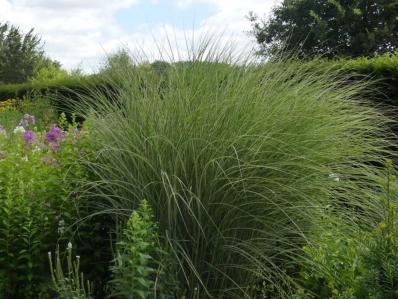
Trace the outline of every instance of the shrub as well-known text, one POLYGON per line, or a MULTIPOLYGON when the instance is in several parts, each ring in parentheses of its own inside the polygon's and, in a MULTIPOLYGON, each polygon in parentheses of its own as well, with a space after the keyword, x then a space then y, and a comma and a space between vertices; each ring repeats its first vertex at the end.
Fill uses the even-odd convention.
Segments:
POLYGON ((52 65, 41 68, 37 71, 35 75, 30 78, 29 81, 33 83, 46 83, 50 81, 57 80, 63 80, 67 79, 68 75, 68 73, 64 70, 63 70, 56 66, 52 65))
MULTIPOLYGON (((250 58, 231 62, 229 53, 217 53, 207 48, 200 48, 188 63, 172 64, 163 78, 165 85, 159 92, 159 78, 150 76, 138 68, 119 69, 124 75, 117 84, 118 92, 110 103, 109 97, 99 94, 84 99, 88 106, 80 107, 91 119, 94 133, 103 149, 99 154, 96 163, 90 163, 90 167, 99 177, 99 181, 90 184, 102 211, 123 215, 129 210, 135 210, 142 198, 146 198, 153 208, 160 234, 178 265, 175 271, 180 286, 188 298, 222 298, 253 297, 253 284, 266 284, 272 291, 271 298, 286 298, 294 292, 294 279, 299 267, 295 261, 311 224, 327 205, 350 207, 354 216, 359 207, 370 206, 373 198, 370 191, 376 184, 374 178, 381 160, 380 152, 388 153, 386 137, 388 120, 360 99, 363 84, 343 84, 347 79, 341 72, 325 71, 318 60, 308 64, 295 61, 283 61, 259 65, 250 62, 250 58), (344 178, 337 189, 331 174, 344 178)), ((360 213, 364 217, 374 217, 371 206, 360 213)))
POLYGON ((47 84, 53 81, 59 82, 64 81, 78 80, 79 79, 85 80, 85 76, 82 70, 79 68, 74 69, 68 72, 60 68, 59 66, 53 64, 51 65, 45 66, 38 70, 36 74, 29 79, 29 82, 38 84, 42 83, 43 84, 47 84))
POLYGON ((175 298, 171 294, 167 295, 165 273, 162 262, 165 262, 164 256, 164 252, 160 249, 157 225, 154 223, 152 211, 147 202, 148 201, 142 201, 137 211, 133 211, 124 230, 122 240, 118 242, 116 256, 114 260, 114 264, 111 269, 113 273, 114 277, 111 282, 114 288, 114 295, 124 298, 175 298))
POLYGON ((391 163, 388 163, 385 181, 380 182, 379 191, 375 191, 375 198, 380 204, 380 214, 375 223, 368 223, 370 219, 361 219, 360 226, 352 220, 336 218, 336 212, 330 212, 317 223, 312 235, 309 235, 310 243, 304 247, 305 258, 302 263, 303 265, 302 276, 304 280, 304 288, 313 294, 314 298, 380 299, 389 298, 398 298, 398 238, 397 214, 397 192, 398 188, 391 163))
POLYGON ((365 233, 359 229, 352 223, 348 223, 342 219, 337 217, 329 211, 321 221, 313 229, 309 235, 310 242, 304 248, 304 258, 301 264, 303 265, 301 273, 303 280, 301 292, 311 294, 316 298, 354 298, 358 287, 357 280, 363 270, 363 266, 359 252, 365 233))
POLYGON ((36 81, 19 84, 8 84, 0 86, 0 101, 12 98, 16 98, 21 99, 25 97, 29 98, 32 93, 36 95, 44 95, 49 94, 56 95, 55 99, 59 101, 65 98, 77 99, 76 92, 83 93, 89 87, 93 88, 95 86, 101 86, 100 78, 95 76, 79 77, 81 76, 72 76, 70 77, 62 78, 45 81, 36 81))

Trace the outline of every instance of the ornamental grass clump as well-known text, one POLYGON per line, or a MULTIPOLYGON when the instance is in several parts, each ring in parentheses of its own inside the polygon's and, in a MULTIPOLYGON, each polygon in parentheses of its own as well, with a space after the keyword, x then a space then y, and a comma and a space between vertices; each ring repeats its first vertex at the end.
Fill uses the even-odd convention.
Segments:
POLYGON ((106 94, 93 90, 92 96, 84 99, 87 106, 78 108, 86 112, 95 136, 102 148, 95 163, 89 162, 88 167, 98 176, 98 181, 88 184, 87 194, 91 194, 100 212, 128 218, 131 210, 136 209, 143 197, 152 205, 162 242, 176 262, 170 274, 177 277, 179 288, 186 298, 256 298, 257 286, 265 285, 270 298, 287 298, 294 293, 298 270, 296 258, 306 240, 306 234, 314 219, 321 215, 326 207, 335 209, 336 213, 351 214, 354 220, 376 217, 378 207, 370 191, 376 184, 375 176, 389 145, 388 119, 361 99, 362 91, 367 88, 365 83, 346 84, 346 78, 337 71, 321 69, 316 62, 304 63, 291 59, 256 64, 249 58, 232 58, 229 51, 219 52, 211 47, 198 48, 186 62, 173 62, 162 76, 141 69, 137 60, 134 67, 126 68, 120 67, 120 76, 114 76, 108 81, 118 91, 106 94))

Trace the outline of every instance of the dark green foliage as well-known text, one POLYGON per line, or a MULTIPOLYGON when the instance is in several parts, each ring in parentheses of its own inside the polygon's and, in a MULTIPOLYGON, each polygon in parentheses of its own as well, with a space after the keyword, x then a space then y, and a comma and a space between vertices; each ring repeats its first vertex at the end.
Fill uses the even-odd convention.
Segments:
POLYGON ((398 50, 398 0, 284 0, 279 6, 275 7, 270 19, 261 20, 255 14, 250 14, 249 18, 252 23, 252 32, 260 45, 260 53, 265 54, 274 54, 282 50, 297 52, 302 56, 314 56, 321 55, 330 57, 341 56, 352 57, 369 56, 398 50))
POLYGON ((12 195, 9 189, 6 198, 2 197, 2 204, 0 213, 2 221, 0 228, 0 263, 1 267, 0 274, 0 292, 4 298, 34 298, 36 289, 32 287, 39 283, 36 273, 42 271, 41 260, 37 258, 42 246, 42 242, 47 242, 46 237, 49 232, 49 225, 51 221, 47 214, 43 211, 42 207, 35 205, 29 205, 12 195))
POLYGON ((22 33, 19 28, 7 23, 0 23, 0 83, 21 83, 26 81, 37 72, 40 68, 51 65, 58 68, 60 67, 59 63, 52 61, 44 55, 44 54, 40 37, 33 33, 33 29, 26 34, 22 33))
POLYGON ((386 55, 377 56, 371 59, 365 57, 349 60, 342 59, 335 61, 324 61, 325 65, 335 64, 335 68, 340 68, 351 74, 351 80, 359 80, 370 79, 374 81, 372 88, 372 93, 367 95, 376 101, 376 104, 381 102, 382 103, 393 105, 398 107, 398 54, 386 55))
POLYGON ((366 89, 362 91, 363 98, 370 100, 373 104, 377 106, 380 104, 390 106, 386 109, 382 109, 386 112, 390 112, 394 116, 395 112, 391 110, 391 106, 398 107, 398 53, 387 54, 376 56, 372 58, 361 57, 353 59, 328 59, 320 60, 319 63, 327 70, 332 71, 341 70, 343 74, 349 78, 349 80, 343 84, 354 84, 358 82, 367 82, 371 83, 366 89))
POLYGON ((85 78, 63 78, 59 80, 54 80, 50 82, 31 82, 20 84, 9 84, 0 86, 0 101, 5 100, 11 98, 19 98, 28 97, 33 91, 37 94, 52 93, 58 94, 60 97, 64 97, 73 96, 74 93, 79 92, 83 92, 87 87, 95 84, 97 77, 92 76, 85 78))
MULTIPOLYGON (((93 298, 106 298, 109 294, 109 287, 108 283, 111 278, 111 274, 108 267, 111 265, 113 258, 114 235, 115 225, 114 221, 102 213, 94 217, 89 217, 93 212, 91 205, 81 205, 79 208, 79 215, 81 220, 84 219, 84 221, 78 222, 74 228, 76 229, 76 233, 74 236, 74 243, 76 248, 76 252, 84 258, 81 264, 81 269, 85 274, 86 279, 90 280, 95 287, 92 293, 93 298)), ((91 177, 90 180, 94 181, 97 178, 91 177)), ((94 202, 97 198, 93 198, 94 202)))
POLYGON ((168 69, 171 65, 168 63, 164 61, 159 60, 155 60, 151 65, 152 69, 155 74, 159 74, 160 75, 165 74, 168 69))
POLYGON ((360 282, 362 288, 362 292, 357 294, 359 296, 366 293, 381 299, 391 299, 398 298, 398 212, 398 203, 396 173, 391 162, 387 162, 386 180, 381 182, 384 192, 380 197, 381 203, 383 207, 383 213, 382 218, 378 226, 373 232, 367 240, 367 248, 362 255, 363 266, 366 270, 360 282))
POLYGON ((43 259, 39 257, 46 252, 46 246, 56 240, 58 221, 54 215, 61 198, 66 197, 65 193, 58 189, 59 172, 44 166, 40 167, 41 160, 29 156, 29 161, 23 161, 16 152, 14 157, 7 156, 7 160, 1 161, 0 180, 0 199, 1 203, 0 214, 0 293, 6 298, 34 298, 37 293, 37 288, 42 281, 41 276, 37 273, 43 273, 43 259))

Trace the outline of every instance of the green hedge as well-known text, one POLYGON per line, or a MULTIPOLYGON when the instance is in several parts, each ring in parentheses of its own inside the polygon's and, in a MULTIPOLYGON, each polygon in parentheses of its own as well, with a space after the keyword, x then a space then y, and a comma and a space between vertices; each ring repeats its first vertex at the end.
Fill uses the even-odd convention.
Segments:
POLYGON ((16 84, 0 85, 0 102, 9 99, 25 99, 40 100, 40 95, 51 99, 52 103, 57 109, 58 113, 65 112, 70 119, 71 105, 72 101, 82 101, 82 96, 91 94, 94 92, 99 92, 109 94, 114 90, 104 78, 98 75, 89 76, 77 78, 70 78, 58 80, 54 80, 46 83, 32 83, 16 84))
MULTIPOLYGON (((373 79, 375 83, 374 86, 379 92, 374 93, 374 100, 394 105, 398 107, 398 53, 395 54, 383 55, 372 58, 345 59, 324 61, 325 67, 341 68, 352 74, 352 79, 355 80, 373 79)), ((0 101, 12 98, 19 98, 28 97, 33 93, 54 93, 59 95, 59 99, 63 99, 67 98, 74 99, 78 99, 77 94, 83 94, 94 87, 103 90, 110 86, 105 82, 100 75, 93 75, 80 78, 71 78, 56 80, 46 83, 30 83, 18 84, 0 85, 0 101)))
POLYGON ((375 92, 372 99, 383 103, 393 105, 398 107, 398 53, 394 54, 389 54, 378 56, 371 58, 343 59, 335 61, 330 61, 326 62, 327 65, 334 64, 336 67, 341 68, 352 74, 352 79, 357 80, 361 80, 368 79, 373 80, 375 92))
POLYGON ((12 84, 0 85, 0 101, 6 100, 12 98, 18 98, 20 99, 25 97, 29 98, 33 94, 58 93, 62 96, 63 95, 68 95, 86 90, 89 87, 91 87, 101 83, 101 81, 98 76, 86 76, 88 77, 76 78, 70 78, 58 80, 54 80, 49 82, 43 83, 34 83, 12 84))

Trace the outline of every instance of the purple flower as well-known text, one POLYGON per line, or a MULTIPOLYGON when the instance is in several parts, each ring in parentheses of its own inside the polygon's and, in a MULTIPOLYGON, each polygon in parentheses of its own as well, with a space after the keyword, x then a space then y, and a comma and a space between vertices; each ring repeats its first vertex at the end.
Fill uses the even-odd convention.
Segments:
POLYGON ((62 133, 61 129, 55 126, 47 133, 46 132, 45 138, 47 142, 56 142, 60 141, 61 137, 62 137, 62 133))
POLYGON ((33 131, 25 131, 25 132, 23 136, 23 137, 25 141, 26 142, 30 144, 34 142, 35 134, 33 131))

